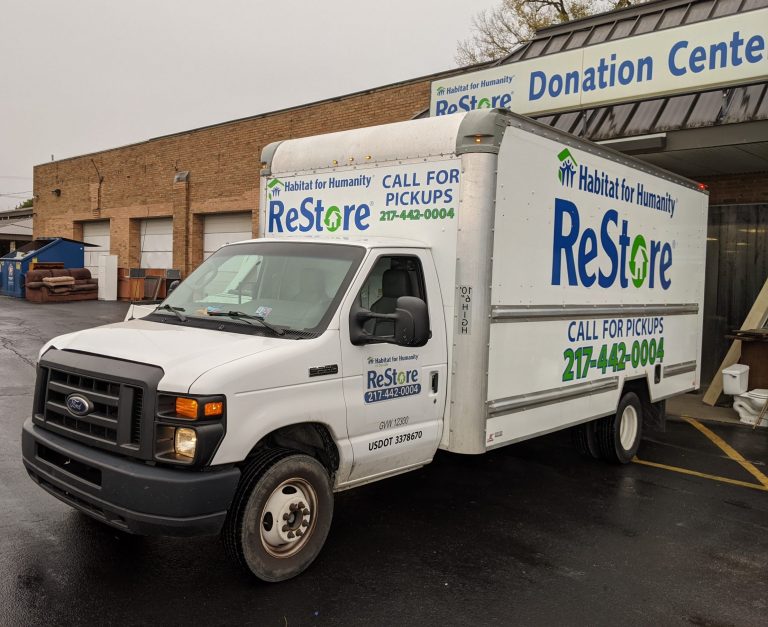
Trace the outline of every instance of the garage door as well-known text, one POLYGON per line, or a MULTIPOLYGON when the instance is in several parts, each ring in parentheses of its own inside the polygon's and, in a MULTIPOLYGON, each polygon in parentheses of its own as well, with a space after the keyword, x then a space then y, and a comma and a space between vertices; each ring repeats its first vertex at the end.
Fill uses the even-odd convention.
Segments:
POLYGON ((203 244, 204 260, 220 247, 225 244, 252 238, 252 212, 244 213, 212 215, 205 216, 204 223, 204 240, 203 244))
POLYGON ((95 245, 95 247, 85 247, 84 252, 84 266, 89 269, 93 277, 98 277, 98 263, 99 257, 110 253, 110 220, 101 220, 99 221, 89 222, 83 223, 83 241, 89 244, 95 245))
POLYGON ((140 237, 141 255, 140 268, 159 268, 166 269, 173 268, 173 218, 160 218, 158 219, 146 219, 141 221, 140 237))

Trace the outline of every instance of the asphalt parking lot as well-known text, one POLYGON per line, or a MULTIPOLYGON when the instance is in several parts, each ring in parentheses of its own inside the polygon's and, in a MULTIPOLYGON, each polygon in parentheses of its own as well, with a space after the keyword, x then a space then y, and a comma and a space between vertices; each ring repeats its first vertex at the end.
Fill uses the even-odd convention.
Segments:
POLYGON ((432 465, 415 472, 337 495, 334 524, 323 553, 305 575, 283 584, 267 585, 253 581, 228 562, 216 538, 177 539, 132 537, 119 533, 70 509, 33 484, 22 467, 19 438, 22 423, 31 409, 35 356, 45 341, 55 335, 123 319, 125 304, 92 302, 37 305, 0 296, 0 625, 136 624, 371 625, 427 624, 632 624, 759 625, 768 622, 768 433, 739 425, 704 423, 694 418, 670 421, 667 433, 648 435, 635 463, 617 468, 579 457, 564 432, 474 457, 440 454, 432 465))

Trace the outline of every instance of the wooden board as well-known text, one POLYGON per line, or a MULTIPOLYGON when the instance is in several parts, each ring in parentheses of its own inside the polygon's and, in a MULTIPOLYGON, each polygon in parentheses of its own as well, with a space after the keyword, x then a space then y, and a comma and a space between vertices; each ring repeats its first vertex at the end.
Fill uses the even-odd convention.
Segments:
MULTIPOLYGON (((741 355, 741 341, 735 340, 732 344, 716 373, 708 389, 703 398, 703 402, 713 407, 722 393, 722 378, 721 374, 722 370, 738 362, 741 355)), ((751 329, 762 328, 768 319, 768 280, 766 280, 750 311, 741 327, 742 330, 751 329)))
POLYGON ((768 342, 762 341, 754 341, 742 340, 740 363, 747 365, 749 368, 749 389, 768 389, 768 342))

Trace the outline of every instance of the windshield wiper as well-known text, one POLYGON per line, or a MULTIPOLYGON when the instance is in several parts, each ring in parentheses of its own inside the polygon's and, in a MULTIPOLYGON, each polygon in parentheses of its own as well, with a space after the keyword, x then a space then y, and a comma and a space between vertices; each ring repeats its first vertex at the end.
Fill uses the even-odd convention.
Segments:
POLYGON ((181 312, 185 311, 184 308, 174 307, 168 304, 164 304, 156 307, 154 311, 160 311, 160 310, 172 312, 181 322, 187 322, 187 317, 181 312))
POLYGON ((269 323, 262 317, 249 314, 239 311, 208 311, 207 315, 211 316, 228 317, 235 319, 239 319, 251 324, 250 320, 255 320, 263 326, 279 336, 285 335, 285 331, 282 329, 278 329, 269 323))

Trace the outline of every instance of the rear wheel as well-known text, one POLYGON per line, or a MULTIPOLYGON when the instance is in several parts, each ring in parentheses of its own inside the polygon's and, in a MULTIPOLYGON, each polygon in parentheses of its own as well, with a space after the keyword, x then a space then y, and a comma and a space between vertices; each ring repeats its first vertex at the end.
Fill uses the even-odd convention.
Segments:
POLYGON ((599 420, 596 427, 597 441, 601 456, 612 463, 629 463, 635 455, 640 445, 642 433, 642 406, 639 398, 634 392, 627 392, 622 397, 615 415, 605 417, 599 420))
POLYGON ((602 458, 597 440, 596 431, 596 423, 594 421, 575 426, 571 430, 572 443, 581 455, 598 459, 602 458))
POLYGON ((333 513, 333 496, 330 478, 324 466, 312 457, 283 450, 263 453, 251 463, 245 473, 223 531, 225 545, 229 553, 245 568, 261 580, 271 582, 286 580, 303 572, 319 554, 329 531, 333 513))

